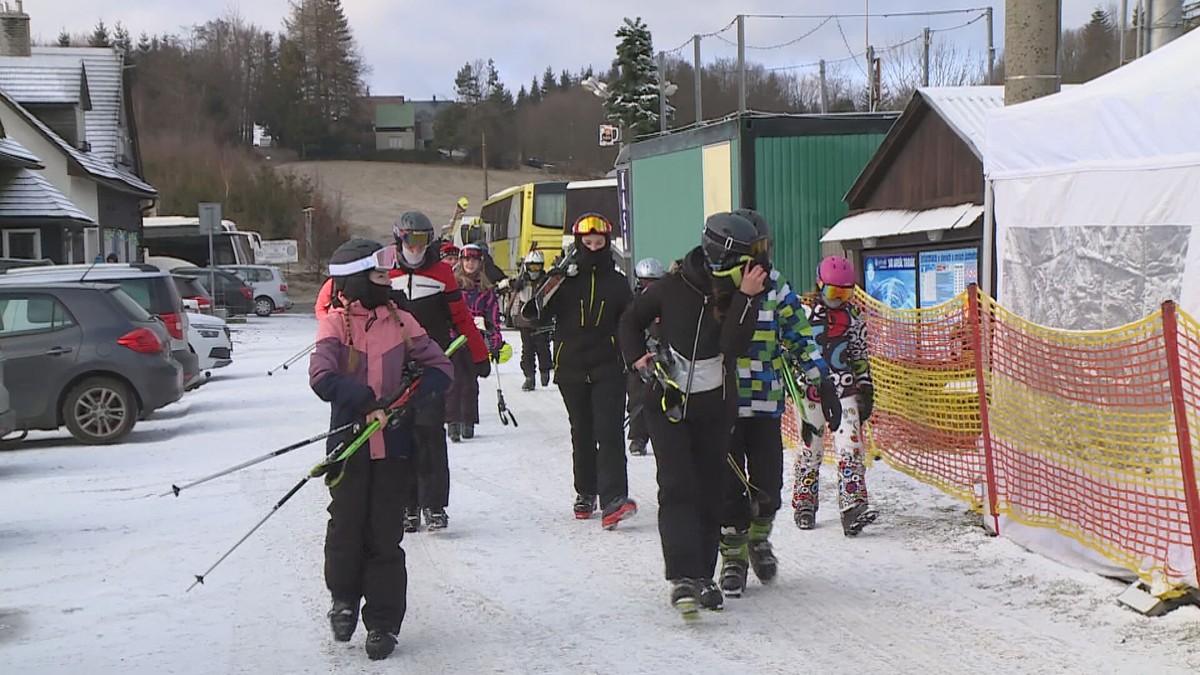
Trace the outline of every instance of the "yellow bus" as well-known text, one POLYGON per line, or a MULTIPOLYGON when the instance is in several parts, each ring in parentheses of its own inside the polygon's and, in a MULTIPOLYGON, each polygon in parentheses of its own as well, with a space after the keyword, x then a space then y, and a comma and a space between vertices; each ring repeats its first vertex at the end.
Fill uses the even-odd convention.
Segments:
POLYGON ((509 276, 515 276, 525 255, 535 247, 545 253, 546 263, 550 264, 562 249, 567 193, 567 181, 555 181, 523 184, 505 189, 490 196, 481 207, 480 216, 486 230, 491 253, 497 265, 509 276))

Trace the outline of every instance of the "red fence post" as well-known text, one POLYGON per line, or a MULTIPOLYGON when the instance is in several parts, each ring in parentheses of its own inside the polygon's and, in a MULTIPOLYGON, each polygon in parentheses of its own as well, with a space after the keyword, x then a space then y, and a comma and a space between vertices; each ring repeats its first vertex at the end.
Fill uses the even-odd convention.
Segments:
POLYGON ((1178 324, 1175 304, 1168 300, 1162 306, 1164 340, 1167 359, 1167 365, 1178 447, 1180 455, 1182 476, 1191 542, 1196 575, 1200 580, 1200 500, 1190 439, 1186 405, 1184 397, 1178 342, 1178 324))
POLYGON ((988 509, 994 520, 994 532, 999 535, 999 521, 997 511, 997 491, 991 434, 990 434, 988 401, 984 371, 982 323, 979 307, 978 288, 974 283, 967 288, 968 300, 968 317, 971 333, 974 355, 978 397, 980 406, 981 430, 984 446, 984 453, 986 472, 988 509))

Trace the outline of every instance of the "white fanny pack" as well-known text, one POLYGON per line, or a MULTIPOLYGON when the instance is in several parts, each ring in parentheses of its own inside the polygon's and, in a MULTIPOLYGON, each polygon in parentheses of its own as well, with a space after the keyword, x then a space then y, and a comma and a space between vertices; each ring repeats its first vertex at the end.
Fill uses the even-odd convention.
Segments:
POLYGON ((675 363, 675 367, 671 377, 685 393, 690 394, 711 391, 724 386, 724 358, 720 355, 703 359, 699 359, 694 362, 690 361, 672 347, 670 351, 675 363))

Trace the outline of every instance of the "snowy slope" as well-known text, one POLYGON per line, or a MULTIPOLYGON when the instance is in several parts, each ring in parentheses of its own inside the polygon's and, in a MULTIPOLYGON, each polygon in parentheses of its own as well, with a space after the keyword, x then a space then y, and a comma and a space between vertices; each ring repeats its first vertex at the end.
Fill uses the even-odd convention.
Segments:
POLYGON ((234 362, 204 387, 140 425, 125 444, 108 448, 75 447, 64 434, 44 434, 0 455, 0 553, 0 671, 18 673, 508 673, 838 672, 899 673, 1185 673, 1200 670, 1200 610, 1188 607, 1158 620, 1140 617, 1114 605, 1121 586, 1059 565, 982 532, 960 503, 880 465, 868 477, 882 518, 857 539, 843 538, 827 502, 813 532, 798 532, 784 513, 775 536, 781 578, 769 589, 752 581, 746 596, 688 626, 667 608, 656 525, 654 458, 630 458, 631 490, 642 512, 612 533, 571 517, 570 455, 565 414, 555 389, 522 393, 516 361, 501 367, 506 398, 522 426, 501 428, 495 413, 495 377, 483 383, 479 437, 451 447, 452 485, 449 531, 408 536, 409 610, 397 654, 385 663, 369 663, 362 652, 362 628, 349 645, 332 643, 324 617, 327 601, 321 570, 326 491, 318 482, 306 487, 197 589, 185 588, 264 514, 321 455, 317 448, 301 450, 172 497, 157 497, 165 489, 323 430, 329 410, 306 387, 306 360, 269 378, 265 372, 308 344, 316 329, 311 318, 284 314, 238 327, 234 362))

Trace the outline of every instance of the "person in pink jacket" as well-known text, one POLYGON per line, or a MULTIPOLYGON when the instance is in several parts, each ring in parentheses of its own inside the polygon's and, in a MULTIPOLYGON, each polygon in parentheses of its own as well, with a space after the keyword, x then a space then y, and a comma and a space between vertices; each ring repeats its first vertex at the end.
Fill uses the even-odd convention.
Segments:
MULTIPOLYGON (((328 616, 335 641, 349 642, 358 624, 362 599, 361 618, 368 632, 365 648, 370 659, 384 659, 393 652, 406 610, 407 571, 402 546, 406 489, 412 478, 412 415, 398 414, 359 451, 347 458, 340 468, 341 480, 330 487, 329 517, 325 542, 325 580, 333 601, 328 616)), ((410 314, 397 308, 389 299, 391 288, 386 268, 380 269, 376 255, 383 247, 375 242, 358 238, 342 245, 331 257, 329 269, 338 303, 330 307, 319 323, 317 342, 308 365, 310 386, 321 399, 331 404, 331 428, 354 422, 387 421, 386 401, 405 385, 405 372, 414 361, 421 373, 411 405, 418 406, 429 396, 440 406, 440 394, 451 384, 453 370, 448 357, 410 314)), ((330 437, 326 452, 331 452, 344 438, 330 437)))

